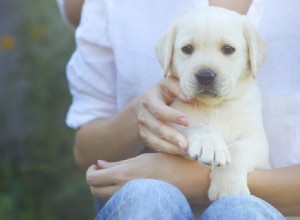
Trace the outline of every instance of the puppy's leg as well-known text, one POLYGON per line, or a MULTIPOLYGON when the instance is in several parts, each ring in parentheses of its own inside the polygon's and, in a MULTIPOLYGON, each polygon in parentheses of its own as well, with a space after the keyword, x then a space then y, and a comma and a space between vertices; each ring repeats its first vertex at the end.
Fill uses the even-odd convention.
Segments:
POLYGON ((214 166, 221 166, 230 163, 230 156, 227 145, 221 137, 215 133, 212 129, 207 126, 203 124, 196 124, 189 127, 185 132, 189 142, 189 148, 188 153, 190 157, 195 159, 200 162, 214 166))
POLYGON ((263 165, 263 163, 267 163, 268 157, 267 144, 263 141, 258 141, 247 139, 249 140, 240 140, 233 143, 229 145, 229 150, 231 157, 231 163, 227 165, 220 167, 212 167, 211 176, 211 182, 208 194, 209 199, 213 201, 228 195, 251 194, 247 185, 247 174, 256 168, 263 165))

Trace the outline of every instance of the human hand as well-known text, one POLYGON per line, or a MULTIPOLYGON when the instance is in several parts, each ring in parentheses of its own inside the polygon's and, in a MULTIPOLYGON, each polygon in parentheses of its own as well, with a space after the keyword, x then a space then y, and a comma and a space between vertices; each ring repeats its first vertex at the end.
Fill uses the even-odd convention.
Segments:
POLYGON ((196 161, 173 155, 161 153, 148 153, 146 154, 142 154, 134 158, 129 159, 117 162, 108 162, 99 160, 97 165, 92 165, 87 171, 86 176, 87 182, 94 197, 105 199, 105 200, 109 198, 124 184, 131 180, 139 178, 146 178, 159 179, 171 183, 180 189, 188 199, 191 204, 208 204, 209 200, 207 198, 207 192, 209 184, 209 178, 210 168, 204 165, 198 164, 196 161))
POLYGON ((184 126, 188 126, 189 124, 188 120, 185 114, 172 108, 168 105, 172 103, 176 98, 184 102, 191 102, 192 100, 186 97, 181 90, 177 79, 171 76, 169 76, 161 81, 158 85, 149 90, 141 99, 139 103, 138 114, 138 123, 140 135, 149 148, 153 149, 158 152, 163 152, 172 154, 183 155, 187 154, 188 142, 184 136, 168 123, 173 123, 184 126))

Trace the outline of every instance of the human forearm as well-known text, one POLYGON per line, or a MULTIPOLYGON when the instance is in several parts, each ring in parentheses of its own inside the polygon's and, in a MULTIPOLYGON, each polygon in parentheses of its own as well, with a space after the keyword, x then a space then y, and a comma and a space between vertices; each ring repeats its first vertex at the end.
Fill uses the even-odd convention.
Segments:
POLYGON ((202 206, 206 206, 211 203, 208 199, 207 192, 209 187, 210 181, 209 177, 211 170, 208 165, 199 164, 197 161, 181 157, 181 156, 172 155, 160 153, 161 154, 157 154, 157 158, 164 161, 164 166, 160 168, 162 170, 155 174, 159 176, 154 176, 154 178, 160 179, 168 182, 174 185, 180 189, 186 197, 190 204, 194 205, 197 207, 202 206))
POLYGON ((300 216, 300 165, 293 166, 284 168, 267 170, 258 170, 253 172, 249 174, 248 183, 251 193, 269 202, 270 203, 286 216, 300 216))
POLYGON ((178 81, 173 78, 166 78, 159 83, 142 96, 137 98, 133 101, 123 110, 115 116, 107 119, 97 119, 89 122, 78 130, 76 136, 75 151, 76 161, 82 168, 86 168, 100 159, 110 161, 116 161, 135 156, 143 149, 143 141, 151 148, 156 151, 166 152, 173 154, 184 154, 187 147, 187 142, 183 135, 169 125, 169 123, 174 123, 185 126, 188 124, 186 116, 182 113, 173 109, 164 103, 171 103, 176 96, 181 100, 185 101, 189 100, 183 96, 178 90, 178 81))
POLYGON ((67 17, 71 24, 75 26, 76 28, 79 24, 81 15, 81 10, 83 2, 83 0, 64 0, 64 4, 67 17))
POLYGON ((191 204, 195 205, 198 210, 200 206, 206 206, 210 203, 207 196, 207 192, 209 185, 209 179, 210 169, 208 166, 200 164, 193 160, 187 159, 183 157, 164 153, 145 153, 133 158, 117 162, 110 162, 98 161, 98 164, 91 166, 87 173, 87 183, 91 186, 92 194, 96 197, 107 199, 123 185, 130 180, 140 178, 146 178, 159 179, 168 182, 172 184, 181 190, 191 204))
POLYGON ((76 134, 75 147, 75 156, 77 164, 82 168, 85 169, 92 164, 95 164, 98 159, 110 161, 116 161, 125 159, 137 155, 142 149, 144 145, 138 133, 137 122, 136 109, 138 102, 138 98, 130 103, 124 110, 112 118, 102 119, 96 119, 87 123, 79 129, 76 134))

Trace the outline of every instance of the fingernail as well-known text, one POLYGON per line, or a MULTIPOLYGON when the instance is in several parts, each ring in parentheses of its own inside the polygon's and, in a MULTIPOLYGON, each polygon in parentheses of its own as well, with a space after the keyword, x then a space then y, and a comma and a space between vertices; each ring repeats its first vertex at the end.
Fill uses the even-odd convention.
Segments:
POLYGON ((181 124, 185 126, 189 126, 187 125, 189 124, 187 118, 185 116, 181 116, 179 119, 180 123, 181 124))
POLYGON ((106 161, 102 160, 98 160, 97 163, 100 168, 104 168, 109 167, 110 163, 106 161))

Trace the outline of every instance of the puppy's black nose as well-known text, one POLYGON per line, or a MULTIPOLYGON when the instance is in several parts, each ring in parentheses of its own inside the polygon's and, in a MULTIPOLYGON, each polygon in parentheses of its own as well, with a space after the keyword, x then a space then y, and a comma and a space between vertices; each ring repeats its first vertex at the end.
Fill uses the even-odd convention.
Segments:
POLYGON ((197 72, 196 72, 195 76, 197 80, 200 85, 208 86, 212 84, 214 80, 215 76, 214 72, 210 70, 201 70, 197 72))

